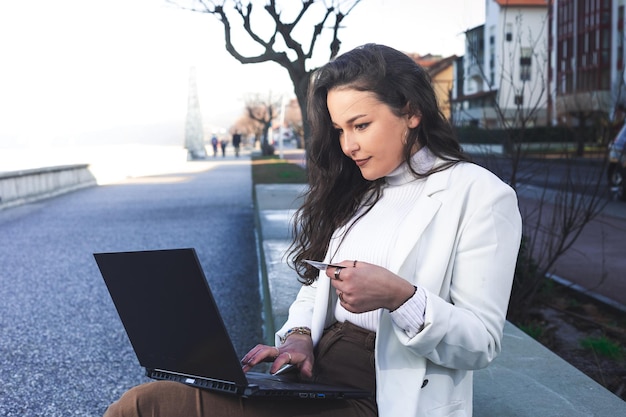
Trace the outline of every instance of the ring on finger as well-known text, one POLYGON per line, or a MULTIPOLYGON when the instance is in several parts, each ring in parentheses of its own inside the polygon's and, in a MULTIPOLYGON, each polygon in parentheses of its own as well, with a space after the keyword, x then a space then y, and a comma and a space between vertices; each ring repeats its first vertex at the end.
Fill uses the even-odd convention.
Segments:
POLYGON ((290 353, 289 352, 285 352, 288 356, 288 362, 286 363, 291 364, 292 360, 292 357, 290 353))
POLYGON ((334 279, 336 280, 340 280, 341 282, 340 273, 342 269, 341 267, 336 267, 335 271, 334 272, 334 279))
POLYGON ((274 348, 276 351, 276 356, 275 354, 274 359, 278 358, 278 356, 280 355, 280 351, 279 350, 275 345, 274 348))

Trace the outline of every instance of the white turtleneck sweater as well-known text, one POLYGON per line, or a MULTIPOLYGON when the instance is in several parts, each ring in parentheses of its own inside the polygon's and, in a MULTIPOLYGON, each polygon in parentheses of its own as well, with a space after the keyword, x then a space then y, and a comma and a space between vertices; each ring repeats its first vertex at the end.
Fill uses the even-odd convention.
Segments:
MULTIPOLYGON (((409 170, 407 164, 403 163, 385 178, 386 182, 380 199, 368 213, 356 222, 344 238, 343 234, 347 226, 338 230, 331 241, 328 253, 332 256, 331 262, 339 262, 345 260, 357 260, 388 268, 402 222, 423 190, 425 180, 415 178, 409 170)), ((408 337, 413 337, 419 332, 424 322, 424 315, 426 304, 426 292, 418 287, 413 297, 391 313, 393 322, 405 331, 408 337)), ((357 326, 373 331, 377 330, 380 312, 376 310, 363 313, 351 313, 337 303, 335 309, 335 317, 339 322, 349 321, 357 326)), ((433 166, 436 158, 427 148, 423 148, 412 157, 412 164, 417 172, 425 172, 433 166)))

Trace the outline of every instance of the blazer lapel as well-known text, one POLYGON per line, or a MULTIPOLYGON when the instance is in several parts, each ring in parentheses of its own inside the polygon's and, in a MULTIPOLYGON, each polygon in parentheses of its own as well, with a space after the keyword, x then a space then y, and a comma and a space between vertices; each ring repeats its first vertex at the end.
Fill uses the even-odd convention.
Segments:
POLYGON ((441 201, 433 197, 436 193, 446 188, 452 167, 443 171, 430 175, 427 179, 422 193, 402 223, 398 239, 394 248, 390 268, 391 271, 397 274, 411 251, 419 240, 424 230, 430 223, 441 206, 441 201))

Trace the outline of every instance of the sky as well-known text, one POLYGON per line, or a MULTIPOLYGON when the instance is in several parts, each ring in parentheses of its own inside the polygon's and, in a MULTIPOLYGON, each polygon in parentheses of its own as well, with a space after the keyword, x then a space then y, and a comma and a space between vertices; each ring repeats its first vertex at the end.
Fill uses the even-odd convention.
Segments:
MULTIPOLYGON (((0 148, 130 142, 166 144, 183 143, 191 67, 195 68, 199 98, 206 131, 226 131, 242 113, 245 97, 251 94, 293 96, 293 89, 285 69, 274 63, 242 65, 225 51, 222 24, 212 15, 188 11, 171 6, 164 0, 5 0, 0 2, 0 148)), ((463 31, 484 23, 484 0, 362 0, 345 19, 340 34, 342 45, 341 53, 368 42, 382 43, 407 52, 448 56, 463 54, 463 31)), ((322 65, 328 56, 328 42, 320 41, 312 65, 322 65)), ((237 48, 244 54, 257 52, 253 45, 236 36, 237 48)), ((278 5, 285 5, 285 16, 301 3, 294 0, 278 0, 278 5)), ((259 32, 263 32, 263 20, 255 21, 259 32)), ((265 0, 252 0, 257 7, 265 4, 265 0)))

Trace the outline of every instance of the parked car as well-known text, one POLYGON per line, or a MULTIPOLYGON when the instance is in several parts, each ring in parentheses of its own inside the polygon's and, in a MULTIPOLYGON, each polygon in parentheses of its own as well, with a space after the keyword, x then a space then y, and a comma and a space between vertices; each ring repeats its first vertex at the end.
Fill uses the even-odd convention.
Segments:
POLYGON ((626 201, 626 182, 624 178, 626 175, 626 122, 609 146, 609 163, 607 173, 610 187, 617 195, 620 200, 626 201))

